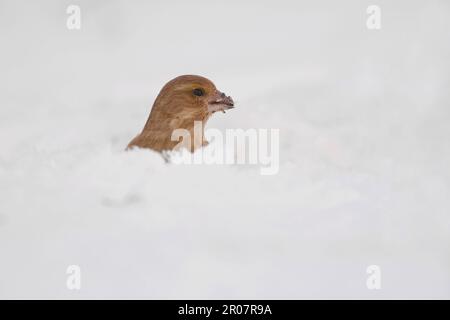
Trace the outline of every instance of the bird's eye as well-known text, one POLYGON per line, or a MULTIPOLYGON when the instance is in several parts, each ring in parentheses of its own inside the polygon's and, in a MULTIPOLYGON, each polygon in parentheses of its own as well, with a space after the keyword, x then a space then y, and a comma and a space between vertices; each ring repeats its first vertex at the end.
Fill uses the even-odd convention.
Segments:
POLYGON ((204 94, 204 90, 199 88, 197 88, 193 90, 193 94, 196 96, 203 96, 204 94))

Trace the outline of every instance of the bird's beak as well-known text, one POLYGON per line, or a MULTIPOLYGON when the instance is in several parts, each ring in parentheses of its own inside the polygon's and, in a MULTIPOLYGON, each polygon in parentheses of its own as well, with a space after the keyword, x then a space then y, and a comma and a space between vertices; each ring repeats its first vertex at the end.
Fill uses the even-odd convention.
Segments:
POLYGON ((225 109, 226 110, 234 108, 234 103, 233 99, 229 96, 227 96, 223 93, 217 90, 216 90, 215 94, 209 102, 208 105, 208 111, 213 113, 219 111, 221 111, 225 113, 225 109))

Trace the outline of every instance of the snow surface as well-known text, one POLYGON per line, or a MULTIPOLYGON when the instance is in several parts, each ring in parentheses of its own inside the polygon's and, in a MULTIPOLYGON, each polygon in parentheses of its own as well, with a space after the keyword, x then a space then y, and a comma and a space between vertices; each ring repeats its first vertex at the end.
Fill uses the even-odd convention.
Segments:
POLYGON ((0 298, 355 298, 450 298, 450 89, 450 3, 446 1, 375 1, 382 9, 382 30, 366 29, 368 1, 178 1, 73 1, 82 9, 82 29, 70 32, 66 27, 68 1, 0 1, 0 298), (140 150, 124 152, 125 145, 142 129, 153 101, 163 84, 179 74, 204 74, 236 100, 237 108, 210 120, 208 128, 280 128, 280 169, 278 175, 262 176, 256 166, 167 165, 155 152, 140 150), (367 266, 379 265, 382 272, 382 290, 367 290, 367 266), (82 274, 81 290, 67 290, 67 266, 79 264, 82 274))

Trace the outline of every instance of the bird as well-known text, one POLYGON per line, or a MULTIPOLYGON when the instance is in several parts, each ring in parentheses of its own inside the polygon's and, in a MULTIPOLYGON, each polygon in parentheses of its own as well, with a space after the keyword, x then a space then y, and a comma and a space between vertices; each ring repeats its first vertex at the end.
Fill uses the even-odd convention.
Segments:
POLYGON ((127 147, 127 150, 135 148, 145 148, 154 150, 161 153, 167 151, 176 150, 185 148, 192 152, 208 144, 204 136, 204 130, 207 120, 216 112, 224 112, 235 107, 233 99, 217 89, 213 82, 205 77, 194 75, 182 75, 171 80, 164 85, 153 104, 149 117, 141 133, 131 140, 127 147), (178 129, 183 129, 188 131, 191 139, 188 144, 180 144, 179 140, 172 141, 172 133, 178 129), (194 139, 198 133, 194 132, 194 122, 201 121, 201 136, 194 141, 194 139))

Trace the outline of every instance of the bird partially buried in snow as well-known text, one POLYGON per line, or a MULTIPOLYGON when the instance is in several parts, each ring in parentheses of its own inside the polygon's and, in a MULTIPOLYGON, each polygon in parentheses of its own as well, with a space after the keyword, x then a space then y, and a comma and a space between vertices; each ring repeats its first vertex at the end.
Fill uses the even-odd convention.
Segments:
POLYGON ((172 141, 172 134, 174 130, 181 129, 187 130, 190 134, 191 141, 188 145, 191 152, 207 144, 203 131, 206 123, 213 113, 220 111, 224 112, 229 109, 234 108, 234 102, 232 98, 219 91, 211 81, 204 77, 193 75, 182 75, 168 82, 161 90, 154 103, 149 117, 142 132, 129 143, 127 150, 134 147, 147 148, 161 152, 167 150, 172 150, 179 145, 179 141, 172 141), (201 121, 202 124, 200 138, 194 130, 194 122, 201 121), (196 137, 202 141, 193 141, 196 137))

